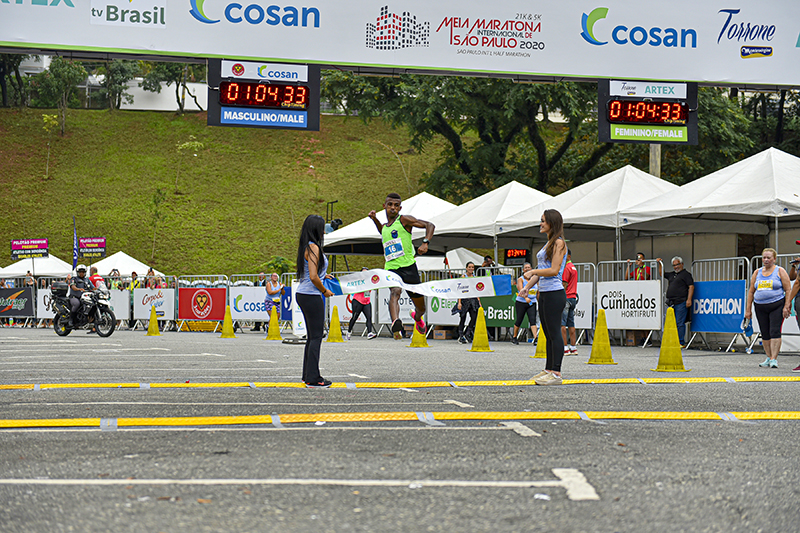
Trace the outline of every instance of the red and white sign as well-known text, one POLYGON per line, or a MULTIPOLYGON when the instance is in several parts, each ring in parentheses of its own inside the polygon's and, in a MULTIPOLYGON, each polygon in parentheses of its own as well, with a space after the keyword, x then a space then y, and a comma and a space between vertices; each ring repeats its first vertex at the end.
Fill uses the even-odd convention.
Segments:
POLYGON ((226 288, 178 288, 178 295, 179 302, 178 317, 179 320, 211 320, 220 321, 224 319, 226 306, 226 288))

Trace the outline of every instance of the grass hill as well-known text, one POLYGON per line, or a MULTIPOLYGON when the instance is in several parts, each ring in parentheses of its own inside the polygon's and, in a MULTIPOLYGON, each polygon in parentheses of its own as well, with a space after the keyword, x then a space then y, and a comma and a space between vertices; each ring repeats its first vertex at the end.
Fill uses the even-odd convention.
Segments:
MULTIPOLYGON (((55 110, 27 109, 0 109, 0 201, 5 208, 0 216, 0 246, 8 246, 9 239, 50 238, 51 253, 69 262, 72 254, 72 216, 76 216, 78 237, 106 236, 109 254, 121 250, 170 274, 226 274, 258 272, 266 262, 279 255, 293 261, 299 230, 307 214, 325 215, 326 202, 336 200, 334 215, 348 224, 381 207, 386 192, 393 191, 410 196, 420 191, 419 178, 434 167, 440 150, 436 145, 422 155, 409 150, 408 134, 377 120, 366 126, 358 119, 323 115, 320 132, 207 127, 205 113, 178 116, 173 113, 69 110, 66 137, 46 133, 42 114, 55 114, 55 110), (163 193, 153 252, 155 202, 159 188, 163 193), (194 139, 205 146, 197 151, 179 151, 176 146, 194 139), (45 172, 49 140, 51 146, 48 177, 45 172), (399 152, 408 180, 392 150, 399 152)), ((10 264, 10 248, 0 258, 0 266, 10 264)))

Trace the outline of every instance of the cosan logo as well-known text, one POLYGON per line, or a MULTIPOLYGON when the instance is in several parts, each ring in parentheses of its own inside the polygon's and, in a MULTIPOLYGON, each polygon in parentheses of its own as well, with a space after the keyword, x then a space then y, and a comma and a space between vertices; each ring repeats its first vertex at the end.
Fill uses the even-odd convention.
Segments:
MULTIPOLYGON (((253 25, 266 24, 271 26, 304 27, 311 25, 315 28, 320 28, 320 11, 314 7, 302 7, 271 5, 265 6, 255 3, 246 5, 236 2, 231 2, 224 7, 222 16, 229 22, 234 24, 245 23, 253 25)), ((189 12, 196 20, 206 24, 218 24, 222 19, 214 19, 205 13, 205 0, 190 0, 191 8, 189 12)))
POLYGON ((166 8, 166 0, 91 0, 90 20, 91 24, 136 27, 164 28, 166 24, 165 12, 166 8))
MULTIPOLYGON (((613 42, 618 45, 650 46, 655 47, 663 46, 676 48, 697 47, 697 33, 695 29, 685 28, 680 29, 655 26, 648 28, 641 25, 634 25, 630 27, 624 24, 619 24, 612 29, 609 36, 613 42)), ((601 41, 595 34, 595 24, 607 17, 609 9, 605 7, 599 7, 587 14, 583 12, 581 21, 582 29, 581 37, 590 44, 597 46, 607 45, 610 41, 601 41)))

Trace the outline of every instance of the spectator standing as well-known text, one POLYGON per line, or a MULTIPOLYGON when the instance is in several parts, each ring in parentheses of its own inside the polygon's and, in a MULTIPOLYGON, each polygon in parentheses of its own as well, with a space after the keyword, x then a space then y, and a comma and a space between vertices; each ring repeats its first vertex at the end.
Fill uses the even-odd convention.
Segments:
POLYGON ((790 293, 790 283, 788 274, 784 269, 776 264, 777 258, 777 252, 771 248, 765 248, 762 253, 762 268, 756 270, 751 277, 745 309, 745 318, 750 319, 752 315, 752 306, 755 301, 755 310, 767 358, 758 366, 777 368, 777 357, 781 347, 781 333, 783 320, 790 315, 791 298, 785 296, 790 293))
POLYGON ((25 287, 35 287, 36 283, 31 271, 27 271, 27 273, 25 277, 25 281, 24 283, 25 287))
POLYGON ((492 256, 486 255, 481 266, 478 270, 476 275, 479 277, 490 276, 494 274, 493 269, 497 266, 492 256))
MULTIPOLYGON (((280 297, 285 294, 285 287, 279 280, 279 275, 275 272, 271 274, 270 280, 265 284, 267 294, 265 302, 265 308, 269 316, 271 316, 272 309, 276 306, 280 309, 280 297)), ((272 318, 268 318, 268 322, 272 318)))
MULTIPOLYGON (((473 340, 476 321, 481 304, 479 298, 465 298, 458 300, 457 307, 460 313, 460 319, 458 327, 458 342, 464 345, 473 340), (465 331, 465 325, 467 314, 470 318, 470 322, 465 331)), ((474 277, 475 269, 475 264, 469 261, 466 265, 466 277, 474 277)))
POLYGON ((641 251, 636 254, 636 260, 633 264, 633 271, 631 271, 632 261, 628 259, 625 278, 627 280, 631 279, 638 280, 651 280, 652 278, 651 268, 644 264, 646 257, 641 251))
POLYGON ((100 287, 99 283, 103 283, 105 286, 105 281, 103 277, 99 275, 97 267, 93 266, 90 269, 90 275, 89 279, 96 288, 100 287))
POLYGON ((564 344, 564 355, 578 355, 576 343, 576 332, 574 316, 576 306, 578 302, 577 287, 578 272, 571 260, 571 251, 568 247, 567 251, 566 264, 563 272, 562 281, 565 289, 566 297, 566 304, 562 314, 561 325, 561 331, 564 344))
MULTIPOLYGON (((346 335, 347 340, 350 340, 354 326, 360 314, 364 314, 366 321, 367 338, 370 340, 378 336, 374 331, 372 320, 372 312, 370 298, 370 291, 365 292, 354 294, 351 301, 352 308, 352 312, 346 335)), ((365 266, 361 271, 368 270, 365 266)))
POLYGON ((533 342, 536 342, 538 332, 537 321, 537 303, 536 298, 537 286, 535 285, 529 290, 525 290, 525 282, 524 273, 532 269, 531 263, 524 263, 522 271, 523 275, 517 279, 517 296, 515 300, 515 314, 516 316, 512 339, 512 344, 519 345, 518 335, 520 328, 525 316, 527 316, 532 335, 533 342))
POLYGON ((295 297, 307 324, 307 340, 304 351, 304 360, 302 378, 307 387, 314 388, 329 387, 332 383, 320 376, 319 363, 325 316, 325 308, 323 297, 330 297, 334 295, 322 282, 322 278, 332 276, 326 276, 328 261, 324 254, 324 231, 325 221, 320 215, 308 215, 303 224, 298 245, 297 260, 297 278, 299 282, 295 297))
MULTIPOLYGON (((673 272, 663 273, 663 277, 668 280, 668 287, 666 293, 666 305, 673 308, 677 325, 679 341, 683 349, 685 346, 685 325, 688 313, 692 303, 694 288, 692 275, 684 267, 683 259, 679 256, 672 257, 673 272)), ((661 275, 663 270, 661 258, 657 258, 659 265, 659 275, 661 275)))

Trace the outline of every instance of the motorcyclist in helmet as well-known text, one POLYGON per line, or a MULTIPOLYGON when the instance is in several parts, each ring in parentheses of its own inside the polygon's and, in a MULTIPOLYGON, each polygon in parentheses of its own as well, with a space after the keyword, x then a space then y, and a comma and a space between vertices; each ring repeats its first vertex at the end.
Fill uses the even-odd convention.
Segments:
POLYGON ((71 318, 73 325, 76 321, 76 316, 81 304, 80 299, 83 293, 88 290, 90 291, 94 290, 94 287, 90 280, 86 277, 87 269, 85 265, 81 264, 76 267, 76 276, 72 277, 70 287, 69 299, 71 306, 71 318))

